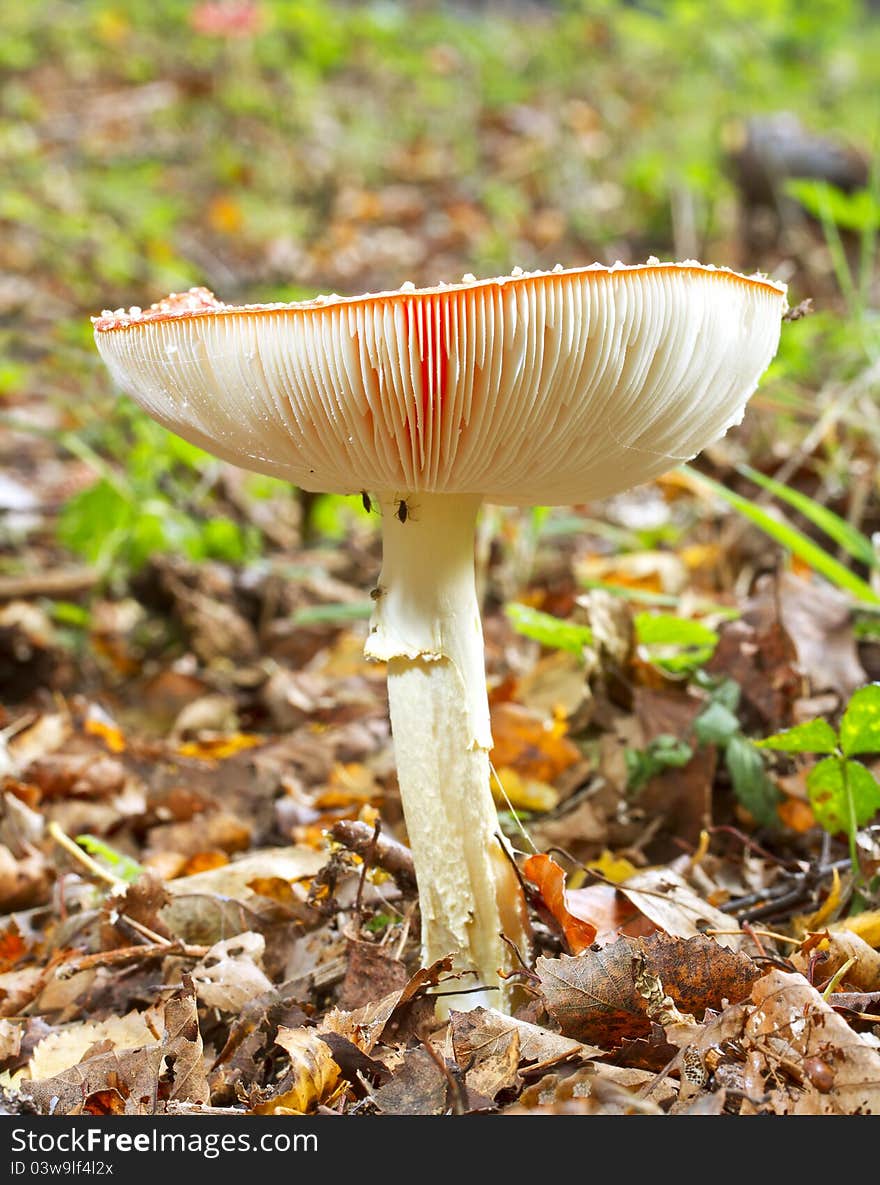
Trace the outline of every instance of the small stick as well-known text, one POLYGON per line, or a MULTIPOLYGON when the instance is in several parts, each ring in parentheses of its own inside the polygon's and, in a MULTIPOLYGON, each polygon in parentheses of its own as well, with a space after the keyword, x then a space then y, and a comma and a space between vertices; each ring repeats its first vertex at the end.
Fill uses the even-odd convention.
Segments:
POLYGON ((796 946, 802 943, 802 939, 784 935, 774 931, 748 926, 747 931, 744 925, 743 930, 732 930, 710 929, 703 931, 708 936, 714 937, 721 936, 736 936, 740 937, 745 933, 751 936, 760 936, 774 940, 789 943, 796 946))
POLYGON ((363 894, 367 875, 376 855, 376 851, 381 829, 381 819, 377 819, 370 842, 362 855, 362 867, 354 907, 355 918, 358 930, 360 929, 362 918, 363 894))
POLYGON ((132 946, 81 956, 63 964, 58 970, 58 978, 67 979, 84 970, 100 966, 110 966, 131 961, 166 956, 170 954, 178 954, 188 958, 201 959, 207 954, 210 948, 203 946, 192 946, 182 943, 162 943, 132 946))
POLYGON ((39 596, 56 597, 71 596, 89 591, 99 581, 99 574, 96 569, 82 568, 84 569, 57 570, 25 576, 10 576, 0 578, 0 601, 5 601, 30 599, 39 596))
POLYGON ((414 865, 411 850, 390 836, 381 835, 376 838, 374 847, 374 829, 362 822, 349 820, 339 820, 328 831, 331 839, 363 857, 373 848, 375 862, 392 875, 402 891, 413 891, 417 888, 414 865))

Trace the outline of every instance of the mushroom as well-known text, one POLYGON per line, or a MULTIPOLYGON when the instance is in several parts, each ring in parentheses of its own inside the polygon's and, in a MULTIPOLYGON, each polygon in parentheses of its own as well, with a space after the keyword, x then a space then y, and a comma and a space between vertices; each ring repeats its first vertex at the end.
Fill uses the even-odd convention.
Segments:
POLYGON ((524 272, 480 282, 466 275, 461 283, 344 298, 333 296, 288 304, 226 306, 202 288, 161 301, 148 310, 105 312, 95 322, 97 347, 118 384, 173 432, 240 466, 289 479, 305 490, 373 496, 382 511, 383 560, 365 654, 387 663, 389 704, 401 796, 420 892, 423 958, 427 964, 452 953, 456 969, 475 972, 480 990, 453 998, 457 1007, 510 1007, 512 950, 528 956, 530 932, 518 876, 500 832, 490 787, 491 736, 480 615, 474 580, 474 525, 482 500, 523 506, 584 503, 637 485, 690 458, 741 419, 747 401, 776 350, 786 305, 784 285, 694 263, 664 264, 524 272))

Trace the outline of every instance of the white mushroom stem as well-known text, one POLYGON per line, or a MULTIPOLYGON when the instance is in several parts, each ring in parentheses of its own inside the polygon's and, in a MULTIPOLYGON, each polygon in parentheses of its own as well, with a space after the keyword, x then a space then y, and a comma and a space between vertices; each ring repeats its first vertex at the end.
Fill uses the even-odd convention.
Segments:
POLYGON ((474 580, 474 533, 480 498, 468 495, 418 494, 402 502, 388 495, 379 498, 383 516, 383 563, 365 655, 388 663, 388 692, 400 791, 419 887, 422 922, 422 954, 426 964, 452 953, 456 969, 475 971, 477 980, 461 982, 463 987, 482 985, 496 990, 443 998, 441 1008, 510 1007, 510 991, 498 972, 511 967, 512 957, 502 933, 526 956, 528 952, 528 923, 519 883, 502 843, 490 785, 489 751, 492 745, 484 665, 482 630, 474 580))

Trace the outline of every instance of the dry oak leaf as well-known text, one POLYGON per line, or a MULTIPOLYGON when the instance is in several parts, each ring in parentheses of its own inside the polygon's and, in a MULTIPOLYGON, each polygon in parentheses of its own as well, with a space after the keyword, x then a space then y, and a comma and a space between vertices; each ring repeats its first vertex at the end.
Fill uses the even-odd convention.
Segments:
POLYGON ((774 1108, 778 1113, 808 1115, 833 1114, 880 1114, 880 1042, 872 1035, 855 1033, 841 1016, 836 1013, 802 975, 774 970, 755 983, 752 990, 753 1006, 744 1024, 744 1039, 765 1061, 767 1074, 774 1077, 778 1087, 771 1094, 774 1108), (824 1069, 821 1077, 817 1072, 817 1064, 824 1069))
POLYGON ((605 1047, 650 1034, 649 1003, 636 983, 641 972, 657 978, 677 1009, 700 1017, 708 1008, 718 1008, 724 1000, 735 1002, 743 998, 760 971, 748 957, 724 949, 717 943, 701 935, 685 940, 657 934, 642 939, 619 939, 608 947, 591 948, 579 957, 539 958, 536 966, 547 1008, 565 1035, 583 1041, 595 1042, 605 1047))

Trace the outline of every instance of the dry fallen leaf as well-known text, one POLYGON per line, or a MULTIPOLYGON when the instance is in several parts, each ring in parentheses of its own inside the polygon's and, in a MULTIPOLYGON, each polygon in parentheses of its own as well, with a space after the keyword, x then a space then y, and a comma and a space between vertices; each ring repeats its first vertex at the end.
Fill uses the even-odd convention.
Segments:
POLYGON ((262 935, 247 931, 232 938, 216 943, 192 970, 191 974, 200 1002, 225 1012, 238 1013, 248 1001, 272 989, 272 984, 260 967, 265 950, 265 940, 262 935))
POLYGON ((80 1062, 91 1046, 109 1041, 113 1050, 119 1051, 156 1044, 161 1041, 161 1017, 151 1013, 131 1012, 123 1016, 106 1018, 100 1021, 82 1021, 60 1026, 37 1043, 27 1066, 20 1072, 19 1080, 29 1078, 36 1081, 52 1078, 80 1062))
POLYGON ((490 1046, 496 1041, 503 1042, 510 1033, 515 1031, 518 1037, 520 1063, 530 1075, 535 1076, 562 1062, 578 1059, 587 1059, 602 1054, 597 1047, 583 1044, 545 1028, 491 1009, 479 1007, 467 1012, 450 1012, 450 1021, 453 1052, 459 1065, 466 1064, 462 1059, 471 1048, 490 1046))
POLYGON ((493 1101, 501 1091, 514 1087, 518 1081, 518 1071, 521 1055, 519 1032, 515 1024, 502 1025, 487 1023, 485 1009, 464 1013, 452 1012, 450 1016, 452 1047, 455 1062, 465 1073, 465 1081, 469 1087, 493 1101))
POLYGON ((667 868, 644 870, 617 887, 648 919, 671 936, 690 938, 709 931, 720 931, 716 936, 718 944, 736 951, 743 940, 736 919, 713 906, 698 896, 679 873, 667 868))
POLYGON ((254 1106, 254 1113, 262 1115, 275 1115, 308 1114, 319 1105, 328 1103, 339 1085, 340 1069, 332 1055, 329 1046, 322 1040, 316 1029, 303 1027, 294 1029, 280 1026, 274 1042, 288 1053, 290 1068, 271 1095, 254 1106))
POLYGON ((574 915, 569 909, 566 891, 564 870, 548 855, 542 853, 529 856, 523 866, 523 876, 538 889, 542 901, 547 910, 559 927, 571 952, 577 954, 589 947, 596 938, 597 928, 592 923, 574 915))
POLYGON ((753 1084, 771 1092, 772 1106, 777 1113, 809 1115, 828 1114, 852 1115, 880 1114, 880 1041, 871 1034, 857 1035, 801 975, 774 970, 752 986, 753 1006, 744 1025, 744 1037, 758 1055, 751 1071, 753 1084))
POLYGON ((642 939, 621 938, 605 948, 591 948, 578 957, 538 958, 536 967, 547 1008, 565 1035, 605 1047, 650 1034, 652 1016, 651 1003, 641 982, 646 975, 656 980, 677 1010, 699 1017, 709 1008, 717 1008, 726 1000, 741 1000, 760 971, 749 958, 726 949, 702 935, 685 940, 657 934, 642 939))
POLYGON ((164 1018, 165 1030, 161 1049, 166 1063, 166 1073, 170 1074, 171 1084, 166 1096, 170 1100, 204 1103, 209 1100, 210 1093, 203 1053, 203 1045, 199 1027, 195 988, 189 976, 184 976, 183 987, 166 1001, 164 1018))

